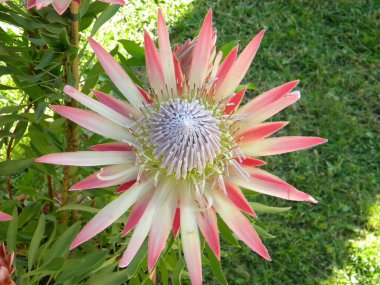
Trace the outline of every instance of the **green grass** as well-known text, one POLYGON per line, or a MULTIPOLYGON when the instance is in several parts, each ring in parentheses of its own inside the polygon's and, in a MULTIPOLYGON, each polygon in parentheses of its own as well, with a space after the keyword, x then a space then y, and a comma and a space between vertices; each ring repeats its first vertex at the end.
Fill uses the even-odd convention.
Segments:
MULTIPOLYGON (((223 242, 222 266, 230 284, 380 284, 379 251, 380 233, 379 130, 379 79, 380 34, 379 30, 380 4, 373 1, 221 1, 197 1, 193 3, 191 12, 173 25, 171 30, 176 40, 194 36, 208 8, 212 6, 214 13, 214 22, 217 29, 219 46, 232 40, 239 39, 242 47, 263 28, 268 31, 245 81, 256 84, 259 91, 249 93, 249 97, 293 79, 301 79, 300 89, 303 96, 297 105, 276 116, 276 120, 288 120, 292 123, 281 133, 289 135, 314 135, 329 138, 329 143, 311 150, 269 158, 267 169, 318 199, 320 204, 293 203, 263 196, 254 199, 271 205, 292 206, 292 210, 284 214, 260 215, 259 220, 276 239, 265 240, 273 261, 269 263, 259 258, 246 247, 235 248, 223 242)), ((209 274, 207 284, 217 284, 209 274)))

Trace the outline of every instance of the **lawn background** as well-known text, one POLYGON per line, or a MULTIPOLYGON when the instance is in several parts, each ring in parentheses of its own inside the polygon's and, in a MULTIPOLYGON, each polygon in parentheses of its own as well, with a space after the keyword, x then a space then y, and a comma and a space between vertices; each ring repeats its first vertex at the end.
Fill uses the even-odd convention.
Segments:
MULTIPOLYGON (((253 200, 273 205, 292 206, 291 211, 281 214, 261 214, 258 221, 277 238, 265 240, 273 261, 269 263, 260 258, 246 247, 235 248, 222 241, 222 265, 230 284, 380 284, 380 233, 379 128, 380 97, 379 93, 380 23, 380 1, 229 1, 194 1, 189 13, 170 26, 175 42, 193 36, 208 8, 213 8, 215 26, 218 32, 218 47, 235 39, 240 40, 240 46, 244 47, 253 36, 265 27, 267 32, 257 55, 245 80, 254 84, 258 88, 247 93, 250 98, 264 91, 294 79, 302 80, 299 86, 302 96, 298 103, 273 119, 291 121, 281 134, 319 136, 329 139, 327 144, 310 150, 277 156, 267 160, 269 165, 264 167, 317 199, 320 204, 295 203, 262 196, 254 196, 253 200)), ((216 284, 210 275, 206 284, 216 284)))

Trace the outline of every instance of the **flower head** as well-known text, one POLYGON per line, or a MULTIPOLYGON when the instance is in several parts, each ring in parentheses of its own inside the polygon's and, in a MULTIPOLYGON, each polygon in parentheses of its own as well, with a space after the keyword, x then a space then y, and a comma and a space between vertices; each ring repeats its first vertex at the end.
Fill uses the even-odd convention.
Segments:
POLYGON ((109 165, 74 185, 71 191, 121 185, 117 192, 123 192, 120 196, 105 207, 86 225, 73 242, 71 248, 75 248, 105 229, 133 206, 124 230, 123 235, 135 228, 120 262, 121 267, 128 266, 145 239, 149 234, 148 268, 153 270, 172 228, 175 236, 181 229, 181 240, 186 263, 193 284, 200 284, 202 280, 201 254, 199 229, 217 257, 220 258, 220 251, 217 218, 217 213, 237 236, 253 250, 264 258, 270 260, 269 255, 254 228, 242 211, 252 216, 256 216, 239 187, 289 200, 316 202, 311 196, 300 191, 273 175, 257 167, 265 164, 259 157, 291 152, 311 147, 327 141, 316 137, 268 137, 285 126, 287 122, 263 122, 283 109, 299 100, 300 93, 293 90, 299 81, 292 81, 263 93, 238 109, 246 89, 235 92, 244 77, 259 47, 264 31, 260 32, 239 55, 237 46, 222 60, 222 52, 216 53, 216 33, 212 26, 212 13, 210 9, 205 19, 198 38, 171 48, 167 26, 160 11, 158 15, 158 51, 148 32, 144 34, 146 65, 151 90, 147 91, 135 85, 118 63, 93 38, 89 41, 103 68, 116 86, 129 102, 121 101, 99 91, 94 91, 97 101, 69 86, 64 87, 64 92, 93 111, 61 106, 51 106, 55 111, 91 131, 117 141, 93 146, 90 151, 46 155, 36 160, 45 163, 82 166, 109 165))
MULTIPOLYGON (((27 0, 27 9, 31 9, 35 7, 38 11, 39 10, 46 7, 51 4, 52 4, 54 8, 59 15, 62 15, 67 9, 73 1, 77 2, 79 5, 80 1, 81 0, 27 0)), ((99 1, 112 4, 123 5, 125 4, 124 0, 99 0, 99 1)))
POLYGON ((7 255, 6 250, 5 244, 1 244, 0 247, 0 284, 3 285, 11 285, 15 284, 11 279, 11 275, 14 273, 15 269, 12 265, 14 257, 14 253, 12 252, 7 255))

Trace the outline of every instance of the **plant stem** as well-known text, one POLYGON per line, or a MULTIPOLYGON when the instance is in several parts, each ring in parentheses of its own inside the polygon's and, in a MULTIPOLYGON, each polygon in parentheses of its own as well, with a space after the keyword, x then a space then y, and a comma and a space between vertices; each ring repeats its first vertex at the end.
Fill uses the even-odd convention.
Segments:
MULTIPOLYGON (((79 24, 78 20, 79 12, 79 5, 76 1, 72 1, 70 5, 71 20, 70 35, 70 40, 71 44, 77 47, 79 42, 79 24)), ((74 122, 68 121, 67 126, 66 139, 67 143, 66 152, 78 151, 80 147, 79 128, 74 122)), ((74 87, 78 89, 79 87, 79 66, 78 53, 75 57, 69 64, 69 70, 66 70, 66 83, 68 83, 70 78, 72 78, 74 87)), ((70 175, 70 166, 64 166, 64 173, 62 189, 62 206, 65 206, 68 202, 68 193, 70 186, 70 180, 76 180, 76 178, 70 175)), ((66 106, 79 107, 79 103, 72 99, 69 101, 67 101, 66 106)), ((67 225, 69 216, 67 211, 64 211, 62 223, 67 225)))

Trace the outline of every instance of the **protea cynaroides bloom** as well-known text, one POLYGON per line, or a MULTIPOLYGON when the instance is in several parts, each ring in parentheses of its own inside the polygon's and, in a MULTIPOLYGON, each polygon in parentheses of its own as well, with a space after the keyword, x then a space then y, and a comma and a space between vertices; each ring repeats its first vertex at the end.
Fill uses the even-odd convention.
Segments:
POLYGON ((287 122, 263 122, 300 99, 300 92, 293 90, 299 81, 293 81, 265 92, 238 109, 246 89, 235 92, 246 73, 259 47, 264 31, 260 32, 237 57, 238 47, 233 48, 222 62, 222 52, 216 53, 216 33, 212 26, 212 14, 211 9, 205 19, 198 38, 183 45, 171 48, 167 26, 160 11, 158 15, 158 51, 147 31, 144 36, 147 73, 151 90, 146 91, 134 84, 120 65, 93 38, 89 41, 102 66, 115 85, 129 102, 121 101, 99 91, 93 91, 98 101, 69 86, 64 87, 64 92, 93 111, 89 111, 62 106, 52 106, 53 110, 93 132, 117 141, 93 146, 90 151, 46 155, 36 160, 44 163, 83 166, 108 165, 73 186, 72 191, 121 185, 118 191, 123 193, 99 212, 83 229, 76 238, 70 248, 75 248, 104 230, 133 206, 124 230, 123 235, 135 228, 120 262, 121 267, 127 267, 145 239, 149 235, 148 263, 149 271, 153 269, 172 229, 176 237, 180 228, 183 252, 192 283, 199 285, 202 281, 201 250, 200 246, 199 229, 216 256, 220 259, 220 251, 217 218, 217 213, 236 235, 254 251, 269 261, 269 255, 254 228, 242 211, 252 216, 256 216, 238 186, 288 200, 316 203, 315 199, 258 167, 265 164, 259 157, 291 152, 311 147, 327 141, 317 137, 268 137, 285 126, 287 122))

